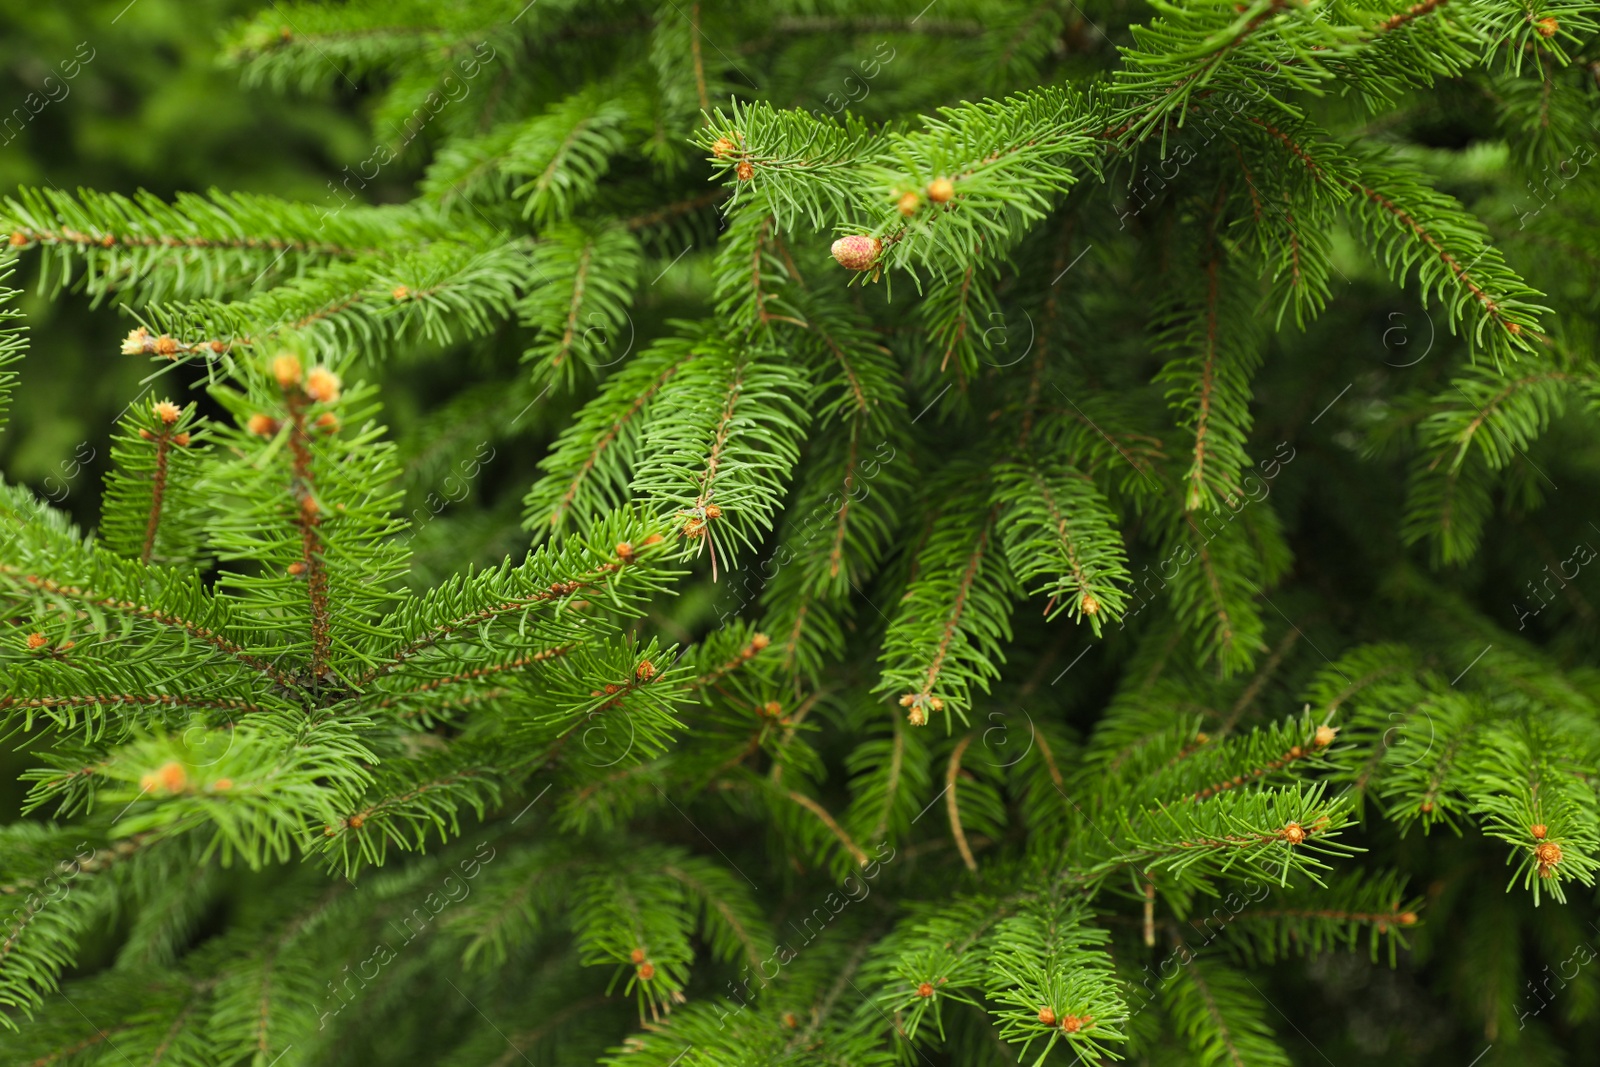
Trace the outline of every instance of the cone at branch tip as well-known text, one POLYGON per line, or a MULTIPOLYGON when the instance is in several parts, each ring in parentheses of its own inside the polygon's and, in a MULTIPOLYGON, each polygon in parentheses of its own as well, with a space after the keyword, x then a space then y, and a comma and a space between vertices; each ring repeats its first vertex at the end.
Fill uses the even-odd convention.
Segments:
POLYGON ((870 270, 875 265, 882 248, 882 242, 877 238, 865 235, 851 235, 837 239, 831 246, 831 252, 836 261, 845 268, 856 271, 870 270))

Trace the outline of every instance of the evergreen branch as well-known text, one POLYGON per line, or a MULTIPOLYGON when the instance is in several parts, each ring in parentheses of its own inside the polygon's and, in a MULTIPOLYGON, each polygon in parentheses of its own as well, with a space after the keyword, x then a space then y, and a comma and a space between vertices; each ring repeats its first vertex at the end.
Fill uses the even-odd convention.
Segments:
POLYGON ((1117 619, 1125 612, 1129 598, 1120 585, 1129 582, 1125 552, 1110 507, 1090 480, 1068 466, 1051 464, 1060 472, 1048 479, 1038 465, 1004 465, 995 471, 997 500, 1006 507, 999 529, 1011 570, 1022 584, 1048 579, 1031 592, 1051 596, 1044 613, 1049 619, 1069 610, 1078 621, 1086 619, 1098 634, 1102 618, 1117 619))
POLYGON ((147 315, 163 332, 162 337, 144 340, 144 352, 175 346, 175 352, 225 353, 237 348, 261 348, 284 341, 329 359, 341 359, 350 348, 361 347, 378 356, 393 351, 406 341, 423 340, 441 345, 490 332, 514 304, 518 290, 524 286, 530 264, 525 241, 493 242, 486 232, 463 241, 439 240, 396 252, 381 253, 314 268, 259 295, 231 301, 207 299, 149 306, 147 315), (162 345, 168 335, 223 338, 227 340, 162 345))
POLYGON ((1432 13, 1445 4, 1449 0, 1424 0, 1383 20, 1375 28, 1378 33, 1385 33, 1396 29, 1415 19, 1432 13))
POLYGON ((290 674, 246 645, 250 638, 234 632, 233 616, 227 605, 204 590, 196 578, 172 572, 155 571, 79 540, 58 514, 41 506, 25 491, 10 489, 2 500, 18 533, 8 544, 9 561, 0 562, 0 587, 26 603, 33 603, 38 620, 60 613, 76 619, 81 611, 104 633, 106 616, 120 617, 130 624, 149 624, 155 633, 171 636, 162 647, 177 655, 192 641, 280 684, 291 684, 290 674))
POLYGON ((10 399, 10 392, 16 380, 15 372, 6 368, 10 364, 20 360, 26 349, 25 328, 18 323, 23 314, 11 304, 19 294, 4 284, 15 271, 15 258, 8 252, 0 252, 0 430, 4 430, 10 399))
POLYGON ((997 675, 1001 640, 1009 635, 1010 597, 1013 581, 1003 557, 992 552, 991 540, 999 510, 996 505, 985 509, 969 496, 965 507, 941 518, 918 558, 920 574, 914 578, 883 644, 880 660, 883 670, 877 691, 901 691, 900 705, 909 708, 908 719, 914 725, 926 724, 928 710, 942 710, 946 702, 964 721, 973 683, 987 690, 989 680, 997 675))
POLYGON ((170 205, 145 192, 133 198, 85 191, 77 200, 60 190, 23 189, 0 204, 0 230, 10 230, 12 247, 43 249, 42 286, 59 290, 77 277, 96 299, 133 288, 145 301, 190 297, 214 297, 221 291, 255 288, 262 280, 292 277, 322 262, 373 254, 393 240, 427 241, 450 237, 450 228, 443 220, 406 208, 346 207, 334 212, 270 197, 214 192, 206 197, 183 193, 170 205))
POLYGON ((514 568, 508 559, 501 567, 453 579, 414 603, 406 603, 384 622, 383 629, 398 636, 357 681, 362 686, 401 670, 424 653, 447 642, 464 642, 473 633, 502 619, 516 624, 513 630, 546 656, 563 643, 551 637, 606 633, 611 625, 579 610, 578 605, 607 600, 618 610, 631 614, 642 600, 672 576, 658 567, 669 550, 654 529, 660 524, 625 513, 615 513, 599 524, 590 540, 570 539, 557 548, 543 546, 514 568), (527 619, 547 619, 547 629, 530 628, 527 619))
POLYGON ((674 515, 680 524, 678 532, 696 551, 709 546, 715 565, 733 566, 737 544, 755 550, 755 538, 770 527, 789 474, 799 454, 799 441, 809 414, 799 402, 803 390, 792 370, 753 351, 737 351, 719 342, 698 341, 699 357, 684 366, 645 433, 640 448, 642 459, 633 479, 633 491, 642 494, 659 515, 674 515))
POLYGON ((252 560, 261 565, 255 573, 227 572, 220 581, 227 597, 250 615, 279 655, 292 656, 304 663, 303 680, 314 688, 359 676, 370 664, 373 646, 388 637, 374 626, 398 597, 392 582, 404 568, 405 548, 390 537, 402 528, 392 513, 400 495, 392 488, 396 470, 393 445, 381 440, 381 428, 372 424, 371 386, 343 387, 338 374, 328 366, 303 367, 296 356, 282 353, 247 377, 244 392, 218 385, 212 392, 239 424, 217 429, 233 458, 213 470, 208 486, 220 499, 209 527, 209 538, 220 560, 252 560), (360 427, 347 435, 342 429, 347 421, 360 427))
POLYGON ((694 684, 702 689, 713 685, 754 658, 770 644, 770 640, 765 633, 755 632, 740 649, 737 654, 694 679, 694 684))
POLYGON ((615 225, 593 232, 563 225, 549 232, 537 247, 533 267, 546 284, 531 291, 518 308, 524 323, 541 331, 539 340, 523 354, 526 361, 536 362, 535 381, 561 376, 570 387, 580 359, 592 373, 625 357, 607 352, 625 320, 640 262, 638 242, 624 229, 615 225))
POLYGON ((1474 348, 1485 347, 1497 362, 1530 349, 1528 336, 1537 337, 1538 315, 1548 309, 1527 301, 1540 295, 1512 272, 1497 249, 1487 241, 1481 223, 1462 211, 1453 199, 1437 192, 1414 173, 1368 154, 1352 159, 1340 157, 1321 144, 1311 145, 1273 124, 1252 116, 1250 120, 1282 145, 1322 184, 1355 194, 1353 201, 1365 228, 1383 252, 1386 267, 1401 282, 1415 269, 1425 297, 1435 295, 1445 304, 1452 330, 1476 319, 1468 337, 1474 348))
POLYGON ((514 197, 527 197, 523 214, 542 226, 567 219, 579 205, 594 196, 608 168, 610 157, 623 150, 622 128, 637 105, 611 96, 604 88, 596 87, 581 91, 553 106, 547 113, 526 123, 508 145, 499 166, 511 179, 528 178, 511 192, 514 197))
POLYGON ((1246 1067, 1247 1063, 1289 1067, 1291 1061, 1274 1040, 1259 1005, 1244 991, 1249 981, 1214 959, 1191 959, 1168 991, 1169 1007, 1197 1062, 1207 1067, 1246 1067))
POLYGON ((328 588, 328 576, 323 564, 324 545, 320 536, 320 507, 314 495, 316 489, 312 472, 310 436, 306 424, 306 397, 291 396, 288 405, 290 428, 288 442, 292 458, 292 477, 297 496, 296 521, 301 533, 301 562, 311 613, 312 652, 309 671, 313 677, 320 677, 324 670, 330 646, 328 588))
POLYGON ((669 339, 653 345, 608 379, 599 396, 586 405, 539 465, 544 474, 525 497, 525 525, 539 535, 560 533, 571 515, 600 514, 625 503, 632 473, 640 459, 644 425, 653 411, 659 393, 690 363, 705 354, 685 339, 669 339))

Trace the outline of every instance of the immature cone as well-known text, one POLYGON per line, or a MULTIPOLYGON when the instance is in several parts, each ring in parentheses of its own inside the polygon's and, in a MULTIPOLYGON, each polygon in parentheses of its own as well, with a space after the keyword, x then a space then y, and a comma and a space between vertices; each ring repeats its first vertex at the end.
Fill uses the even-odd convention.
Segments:
POLYGON ((1332 727, 1324 724, 1317 727, 1314 737, 1314 742, 1318 748, 1325 748, 1333 742, 1337 733, 1337 728, 1332 727))
POLYGON ((1540 36, 1547 39, 1554 36, 1559 31, 1559 22, 1554 16, 1547 16, 1538 20, 1535 24, 1536 30, 1540 36))
POLYGON ((1534 848, 1534 854, 1539 866, 1539 872, 1542 877, 1548 877, 1555 866, 1562 861, 1562 851, 1559 845, 1552 842, 1546 842, 1534 848))
POLYGON ((281 388, 287 389, 301 382, 302 368, 299 359, 291 353, 282 353, 274 358, 271 368, 274 376, 281 388))
POLYGON ((636 965, 646 962, 646 953, 644 949, 640 948, 636 948, 631 951, 630 958, 631 962, 636 965))
POLYGON ((936 203, 944 203, 952 199, 954 192, 953 183, 947 178, 938 178, 927 185, 927 194, 930 200, 936 203))
POLYGON ((28 635, 26 639, 26 645, 31 650, 36 650, 47 644, 47 638, 42 633, 34 632, 28 635))
POLYGON ((1305 838, 1306 834, 1304 829, 1297 822, 1288 822, 1280 832, 1280 836, 1290 844, 1300 844, 1305 838))
POLYGON ((1056 1016, 1052 1008, 1047 1006, 1040 1009, 1038 1016, 1038 1021, 1048 1026, 1054 1024, 1056 1020, 1056 1016))
POLYGON ((641 980, 648 981, 654 978, 656 972, 652 963, 646 961, 639 965, 637 971, 638 976, 641 980))
POLYGON ((933 995, 934 989, 932 985, 927 982, 922 982, 917 989, 917 996, 924 998, 929 998, 933 995))
POLYGON ((179 348, 177 341, 168 335, 163 334, 155 339, 154 346, 154 352, 172 359, 178 352, 179 348))
POLYGON ((181 414, 180 409, 172 401, 163 400, 153 404, 152 410, 154 415, 166 425, 171 425, 177 422, 181 414))
POLYGON ((711 149, 713 156, 720 159, 725 158, 735 150, 735 146, 732 141, 724 137, 720 137, 712 144, 711 149))
POLYGON ((741 160, 736 166, 735 171, 737 178, 741 181, 747 181, 752 179, 754 175, 754 166, 749 160, 741 160))
POLYGON ((392 298, 396 301, 403 301, 409 298, 411 293, 408 287, 404 285, 400 285, 392 290, 392 298))
POLYGON ((836 261, 845 268, 856 271, 864 271, 870 269, 875 265, 882 248, 881 240, 867 235, 851 235, 837 239, 831 246, 831 252, 836 261))
POLYGON ((1092 616, 1096 615, 1100 609, 1100 603, 1092 594, 1086 593, 1082 597, 1080 603, 1081 610, 1084 614, 1092 616))
POLYGON ((914 192, 907 192, 900 197, 897 206, 899 212, 904 216, 910 216, 918 210, 921 202, 920 197, 914 192))
POLYGON ((141 327, 130 331, 122 344, 121 353, 127 355, 143 354, 149 351, 146 344, 151 340, 149 332, 141 327))
POLYGON ((141 779, 141 788, 146 792, 159 789, 168 792, 178 792, 187 785, 187 777, 182 765, 176 761, 170 761, 154 772, 143 775, 141 779))
POLYGON ((323 367, 315 367, 307 374, 304 388, 306 393, 314 399, 323 402, 331 402, 339 398, 341 384, 337 375, 323 367))
POLYGON ((766 648, 770 643, 770 638, 764 633, 758 632, 752 636, 750 645, 758 651, 766 648))
POLYGON ((1530 827, 1530 834, 1536 840, 1542 841, 1547 835, 1547 827, 1543 824, 1535 824, 1530 827))
POLYGON ((249 433, 260 436, 271 436, 278 431, 278 421, 264 414, 258 413, 250 415, 245 426, 249 433))

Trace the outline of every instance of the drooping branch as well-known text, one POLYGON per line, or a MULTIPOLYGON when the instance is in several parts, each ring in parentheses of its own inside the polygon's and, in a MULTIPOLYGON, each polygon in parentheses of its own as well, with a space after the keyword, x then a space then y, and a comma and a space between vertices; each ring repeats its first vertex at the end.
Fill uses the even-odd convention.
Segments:
POLYGON ((789 790, 786 795, 793 801, 814 814, 833 835, 860 866, 865 867, 870 861, 866 853, 858 846, 854 840, 822 805, 809 796, 794 790, 789 790))
POLYGON ((947 764, 946 775, 945 801, 953 838, 964 862, 969 871, 976 872, 978 868, 962 826, 959 813, 958 790, 958 779, 961 759, 972 738, 970 733, 957 743, 947 764))

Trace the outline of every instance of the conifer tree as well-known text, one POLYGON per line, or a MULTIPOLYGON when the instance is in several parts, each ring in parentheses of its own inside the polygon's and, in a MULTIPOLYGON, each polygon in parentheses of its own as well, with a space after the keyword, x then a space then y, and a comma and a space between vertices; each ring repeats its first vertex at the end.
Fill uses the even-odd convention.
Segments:
POLYGON ((26 800, 0 830, 0 1064, 602 1064, 618 1067, 945 1064, 1593 1063, 1600 1040, 1595 879, 1600 867, 1600 673, 1595 672, 1596 296, 1600 55, 1594 6, 1575 0, 836 1, 283 2, 227 30, 218 52, 256 92, 359 101, 375 147, 331 179, 323 203, 212 188, 175 196, 29 186, 0 199, 0 405, 49 369, 49 336, 26 336, 14 289, 115 306, 128 320, 103 357, 148 366, 147 385, 101 433, 114 467, 87 522, 36 486, 0 483, 0 708, 26 800), (408 169, 420 175, 407 203, 374 203, 368 185, 408 169))

